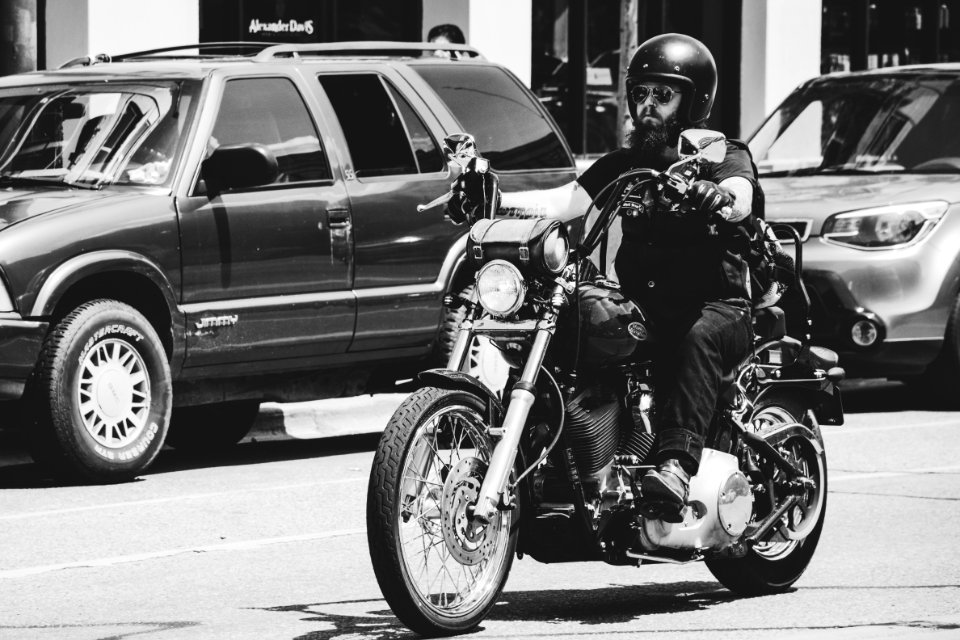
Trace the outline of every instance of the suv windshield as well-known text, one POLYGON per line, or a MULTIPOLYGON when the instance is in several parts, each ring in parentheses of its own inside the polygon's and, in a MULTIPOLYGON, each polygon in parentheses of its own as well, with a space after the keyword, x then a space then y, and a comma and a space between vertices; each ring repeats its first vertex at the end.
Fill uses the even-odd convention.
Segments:
POLYGON ((197 86, 194 82, 172 82, 156 85, 49 85, 0 89, 0 183, 18 182, 62 184, 73 186, 99 187, 108 184, 145 185, 158 186, 167 184, 177 157, 197 86))
POLYGON ((960 172, 960 136, 955 135, 960 128, 960 80, 955 76, 931 75, 877 75, 825 78, 795 91, 769 118, 751 139, 749 145, 762 175, 793 175, 896 172, 960 172))

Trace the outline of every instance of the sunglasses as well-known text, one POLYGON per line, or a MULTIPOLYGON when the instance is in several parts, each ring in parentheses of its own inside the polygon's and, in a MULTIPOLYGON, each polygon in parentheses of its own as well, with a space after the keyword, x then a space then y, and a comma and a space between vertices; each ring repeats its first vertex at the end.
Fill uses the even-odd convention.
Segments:
POLYGON ((652 87, 645 85, 635 85, 629 89, 630 98, 634 103, 641 104, 646 101, 647 97, 652 94, 655 101, 661 105, 667 105, 672 101, 675 95, 679 95, 681 92, 673 89, 668 86, 660 86, 652 87))

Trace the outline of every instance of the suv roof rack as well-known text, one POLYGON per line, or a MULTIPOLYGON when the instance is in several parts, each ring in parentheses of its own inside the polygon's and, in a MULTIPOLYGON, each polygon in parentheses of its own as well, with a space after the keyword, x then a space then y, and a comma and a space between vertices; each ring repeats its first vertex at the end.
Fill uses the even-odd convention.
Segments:
POLYGON ((262 62, 284 57, 292 58, 309 57, 368 57, 421 56, 425 53, 450 52, 451 59, 470 58, 484 58, 477 49, 465 45, 451 44, 381 41, 358 41, 302 44, 240 41, 226 41, 182 45, 125 53, 112 56, 104 53, 93 54, 72 59, 61 65, 58 69, 140 59, 188 59, 241 58, 262 62))
POLYGON ((258 61, 265 61, 280 57, 364 57, 419 56, 425 53, 450 52, 452 58, 484 58, 477 49, 464 45, 444 43, 381 41, 350 41, 340 42, 301 44, 279 44, 263 49, 253 58, 258 61))
POLYGON ((75 58, 59 66, 60 69, 77 66, 87 66, 100 63, 106 63, 130 60, 141 58, 163 59, 232 58, 248 58, 266 49, 277 45, 273 43, 240 41, 225 41, 180 45, 125 53, 112 56, 108 54, 101 53, 75 58))

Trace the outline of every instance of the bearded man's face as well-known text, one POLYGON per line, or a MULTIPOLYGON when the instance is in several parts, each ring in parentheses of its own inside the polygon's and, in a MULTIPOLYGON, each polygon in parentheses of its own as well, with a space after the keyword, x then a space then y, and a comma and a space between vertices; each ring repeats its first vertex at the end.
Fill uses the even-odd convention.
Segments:
POLYGON ((660 155, 668 148, 677 144, 682 128, 675 113, 662 120, 658 120, 651 118, 642 118, 638 112, 638 116, 634 123, 634 127, 628 136, 628 144, 631 149, 642 155, 660 155))
POLYGON ((661 155, 670 147, 676 145, 682 128, 679 121, 678 114, 682 99, 683 90, 680 86, 652 80, 641 81, 630 87, 635 116, 633 120, 634 127, 629 136, 629 147, 641 155, 661 155))

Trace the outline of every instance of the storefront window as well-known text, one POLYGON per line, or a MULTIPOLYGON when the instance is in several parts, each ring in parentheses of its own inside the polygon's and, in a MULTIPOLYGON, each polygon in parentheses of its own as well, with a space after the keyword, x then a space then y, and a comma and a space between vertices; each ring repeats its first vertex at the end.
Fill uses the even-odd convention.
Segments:
POLYGON ((312 0, 200 0, 200 34, 202 42, 244 41, 290 43, 305 43, 362 40, 420 41, 422 26, 422 0, 327 0, 320 2, 312 0))
POLYGON ((824 0, 823 7, 821 73, 827 73, 960 60, 960 30, 954 19, 960 10, 960 0, 824 0))

